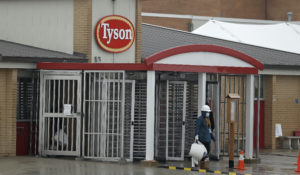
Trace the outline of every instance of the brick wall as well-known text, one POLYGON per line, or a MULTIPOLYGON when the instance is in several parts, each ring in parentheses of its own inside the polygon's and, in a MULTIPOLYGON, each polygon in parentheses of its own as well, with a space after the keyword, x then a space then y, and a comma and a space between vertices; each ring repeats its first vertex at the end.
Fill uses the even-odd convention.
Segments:
POLYGON ((295 101, 300 99, 300 76, 265 76, 265 147, 274 149, 281 143, 275 137, 275 124, 280 123, 282 127, 282 131, 284 136, 292 136, 294 130, 300 130, 300 104, 295 101))
MULTIPOLYGON (((142 12, 162 13, 175 14, 187 15, 208 16, 217 16, 235 18, 260 19, 265 19, 265 0, 255 0, 257 1, 249 0, 229 0, 225 1, 221 0, 191 0, 187 1, 177 0, 163 0, 165 1, 157 0, 143 0, 142 3, 142 12)), ((143 17, 143 22, 157 25, 188 31, 188 24, 192 21, 189 19, 181 19, 161 18, 147 17, 143 17)))
MULTIPOLYGON (((293 16, 292 20, 295 21, 300 20, 300 0, 233 0, 191 0, 187 1, 177 0, 143 0, 142 3, 142 11, 145 12, 159 13, 176 14, 186 15, 207 16, 224 17, 233 18, 256 19, 280 20, 285 21, 287 20, 287 12, 293 12, 293 16)), ((189 21, 186 19, 157 18, 143 17, 143 22, 162 26, 169 27, 182 30, 187 30, 189 21)))
POLYGON ((15 156, 16 154, 16 120, 17 100, 17 70, 9 69, 0 69, 0 156, 15 156))
POLYGON ((274 145, 273 133, 274 129, 272 117, 272 103, 273 105, 272 96, 274 87, 276 79, 276 76, 264 76, 264 84, 265 94, 264 99, 265 103, 264 128, 264 144, 265 148, 272 148, 272 145, 274 145))
POLYGON ((298 0, 267 0, 267 6, 266 10, 267 14, 267 19, 274 20, 281 20, 285 21, 288 19, 287 16, 287 12, 293 12, 293 16, 292 20, 295 21, 300 20, 300 1, 298 0))
POLYGON ((74 52, 77 52, 85 54, 89 60, 89 62, 91 62, 91 58, 92 30, 92 0, 74 0, 74 52))
POLYGON ((141 28, 142 18, 141 14, 142 10, 142 5, 141 0, 136 0, 136 28, 135 26, 136 30, 136 41, 135 39, 136 45, 136 50, 135 59, 136 57, 135 62, 137 63, 141 63, 142 52, 141 39, 141 31, 142 33, 141 28))
POLYGON ((165 18, 149 17, 145 17, 145 16, 141 18, 143 18, 143 22, 145 23, 152 24, 160 26, 169 27, 167 28, 172 28, 185 31, 188 31, 188 25, 193 21, 190 19, 185 19, 169 18, 165 18))

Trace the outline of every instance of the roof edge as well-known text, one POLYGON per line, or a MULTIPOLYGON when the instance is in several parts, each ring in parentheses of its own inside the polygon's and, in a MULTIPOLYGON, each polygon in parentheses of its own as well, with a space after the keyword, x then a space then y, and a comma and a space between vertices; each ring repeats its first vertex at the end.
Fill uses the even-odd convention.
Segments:
POLYGON ((150 56, 144 59, 147 66, 151 65, 158 61, 174 55, 191 52, 209 52, 222 54, 234 57, 246 62, 252 65, 258 69, 263 70, 265 65, 261 62, 243 53, 233 49, 215 45, 206 45, 196 44, 194 45, 188 45, 180 46, 164 50, 150 56))

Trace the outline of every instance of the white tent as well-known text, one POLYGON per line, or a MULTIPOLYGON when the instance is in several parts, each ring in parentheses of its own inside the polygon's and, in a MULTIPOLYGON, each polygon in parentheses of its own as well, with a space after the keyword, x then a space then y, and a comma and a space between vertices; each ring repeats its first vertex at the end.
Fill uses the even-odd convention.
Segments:
POLYGON ((218 21, 214 20, 211 20, 206 23, 192 32, 193 33, 206 36, 227 40, 258 46, 284 51, 300 54, 300 26, 295 24, 288 23, 270 24, 266 25, 248 24, 242 24, 223 22, 218 21))

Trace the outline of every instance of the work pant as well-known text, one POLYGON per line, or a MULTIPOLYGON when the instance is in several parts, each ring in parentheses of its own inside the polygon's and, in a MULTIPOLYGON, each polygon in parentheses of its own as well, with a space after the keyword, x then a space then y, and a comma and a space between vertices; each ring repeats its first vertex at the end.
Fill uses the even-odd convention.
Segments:
POLYGON ((206 156, 202 158, 202 161, 208 157, 209 157, 210 149, 210 142, 202 142, 202 143, 205 147, 207 151, 207 155, 206 156))

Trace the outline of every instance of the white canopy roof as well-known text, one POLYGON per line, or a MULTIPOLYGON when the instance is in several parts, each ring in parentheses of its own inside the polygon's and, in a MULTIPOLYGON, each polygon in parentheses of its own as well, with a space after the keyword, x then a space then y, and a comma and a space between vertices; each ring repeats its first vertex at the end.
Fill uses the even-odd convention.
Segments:
POLYGON ((266 25, 248 24, 242 24, 223 22, 218 21, 214 20, 211 20, 206 23, 192 32, 192 33, 211 37, 243 43, 263 47, 278 50, 294 53, 300 54, 300 26, 295 24, 288 23, 270 24, 266 25))

